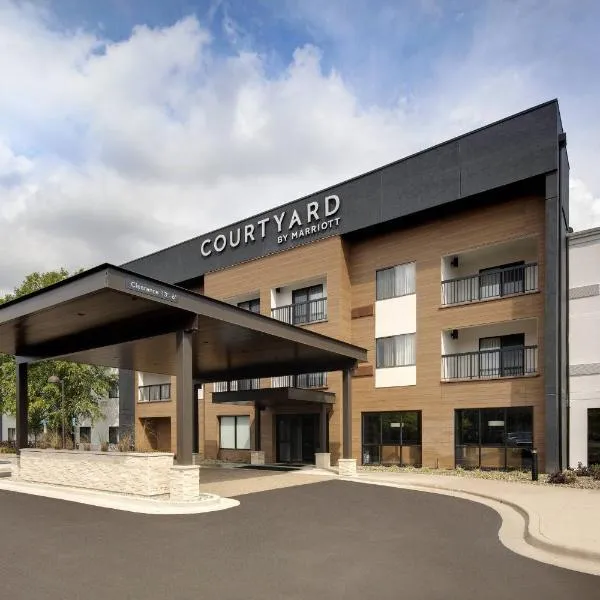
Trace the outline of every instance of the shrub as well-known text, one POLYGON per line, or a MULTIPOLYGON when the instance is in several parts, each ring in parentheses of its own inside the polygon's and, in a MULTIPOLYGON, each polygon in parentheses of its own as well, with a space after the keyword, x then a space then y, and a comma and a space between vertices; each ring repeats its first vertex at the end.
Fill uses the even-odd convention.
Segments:
POLYGON ((134 444, 134 439, 133 435, 128 432, 124 432, 119 438, 117 446, 119 452, 129 452, 133 450, 134 444))
POLYGON ((16 451, 16 442, 12 441, 1 441, 0 444, 0 453, 5 454, 14 454, 16 451))
POLYGON ((109 443, 106 441, 102 441, 100 444, 100 450, 103 452, 108 452, 109 450, 109 443))
POLYGON ((600 480, 600 464, 594 464, 590 466, 589 465, 588 469, 590 476, 595 480, 600 480))
POLYGON ((588 466, 584 466, 581 462, 578 462, 578 464, 575 470, 575 474, 579 477, 588 477, 592 475, 590 468, 588 466))
POLYGON ((555 484, 570 484, 575 482, 577 478, 576 473, 572 470, 556 471, 548 476, 548 483, 555 484))

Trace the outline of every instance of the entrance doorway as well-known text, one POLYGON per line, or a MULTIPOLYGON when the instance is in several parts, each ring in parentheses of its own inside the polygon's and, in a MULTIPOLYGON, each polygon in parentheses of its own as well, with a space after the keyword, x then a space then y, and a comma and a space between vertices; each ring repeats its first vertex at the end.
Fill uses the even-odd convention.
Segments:
POLYGON ((319 436, 319 414, 303 414, 301 415, 276 415, 276 461, 282 463, 314 464, 319 436))

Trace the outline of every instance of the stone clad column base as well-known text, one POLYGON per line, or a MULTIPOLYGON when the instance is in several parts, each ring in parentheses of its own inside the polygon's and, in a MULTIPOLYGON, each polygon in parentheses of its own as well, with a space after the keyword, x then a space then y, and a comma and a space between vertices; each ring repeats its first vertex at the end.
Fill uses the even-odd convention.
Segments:
POLYGON ((170 470, 169 476, 170 492, 170 500, 176 502, 193 501, 198 500, 200 494, 199 485, 200 467, 195 465, 185 465, 183 466, 173 466, 170 470))
POLYGON ((357 473, 357 459, 344 459, 340 458, 338 461, 339 476, 348 477, 355 476, 357 473))
POLYGON ((330 453, 315 453, 315 464, 316 468, 323 469, 330 469, 331 465, 330 457, 330 453))
POLYGON ((265 452, 263 451, 251 451, 250 454, 250 464, 253 465, 264 465, 265 463, 265 452))

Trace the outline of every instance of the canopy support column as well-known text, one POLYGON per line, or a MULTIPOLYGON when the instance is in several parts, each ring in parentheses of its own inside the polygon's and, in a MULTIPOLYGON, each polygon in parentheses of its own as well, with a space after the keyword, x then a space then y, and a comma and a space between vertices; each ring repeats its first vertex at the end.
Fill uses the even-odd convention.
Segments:
POLYGON ((254 444, 254 451, 261 451, 261 407, 259 403, 255 401, 255 407, 254 430, 255 435, 254 444))
POLYGON ((352 410, 351 387, 351 369, 344 369, 343 374, 343 383, 342 387, 343 403, 343 458, 348 459, 352 458, 352 410))
POLYGON ((26 448, 28 444, 28 363, 22 359, 17 357, 16 360, 16 443, 17 453, 22 448, 26 448))
POLYGON ((177 456, 177 465, 182 466, 193 464, 194 429, 194 420, 196 412, 194 408, 194 402, 198 402, 194 397, 193 364, 193 328, 176 332, 176 351, 177 355, 176 390, 177 442, 176 446, 177 456))
POLYGON ((328 421, 328 416, 327 405, 324 403, 322 403, 320 409, 319 436, 319 440, 320 452, 324 453, 328 452, 327 443, 328 421))

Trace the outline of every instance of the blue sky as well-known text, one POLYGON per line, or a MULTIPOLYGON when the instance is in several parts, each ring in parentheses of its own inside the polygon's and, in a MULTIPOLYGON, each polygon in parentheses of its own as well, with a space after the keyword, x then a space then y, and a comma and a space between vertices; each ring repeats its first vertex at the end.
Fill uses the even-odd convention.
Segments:
POLYGON ((289 62, 295 49, 309 42, 322 49, 324 69, 335 68, 342 73, 366 101, 394 104, 399 94, 406 95, 419 88, 432 74, 432 69, 440 56, 460 58, 468 49, 482 4, 476 1, 395 0, 249 0, 81 0, 54 0, 49 3, 58 27, 85 28, 116 41, 127 40, 134 26, 142 24, 152 27, 168 26, 192 14, 208 27, 214 37, 215 49, 224 54, 234 54, 247 48, 267 56, 271 75, 283 69, 289 62), (403 71, 401 80, 393 75, 400 67, 403 71))
POLYGON ((0 182, 0 289, 10 288, 31 270, 88 266, 107 260, 119 263, 319 189, 552 98, 559 98, 571 163, 572 226, 579 229, 600 224, 600 115, 599 43, 600 4, 591 0, 172 0, 6 0, 0 3, 0 182), (9 251, 19 244, 30 249, 16 257, 9 251))

